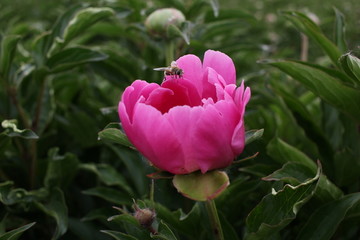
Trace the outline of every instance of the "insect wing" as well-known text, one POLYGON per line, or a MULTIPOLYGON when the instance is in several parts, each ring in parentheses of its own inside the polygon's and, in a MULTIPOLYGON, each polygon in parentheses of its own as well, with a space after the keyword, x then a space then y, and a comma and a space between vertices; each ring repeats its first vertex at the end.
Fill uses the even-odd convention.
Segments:
POLYGON ((159 71, 169 71, 172 69, 168 67, 158 67, 160 68, 155 68, 152 70, 159 71))
POLYGON ((176 62, 177 61, 172 61, 170 67, 173 68, 178 68, 178 66, 176 62))

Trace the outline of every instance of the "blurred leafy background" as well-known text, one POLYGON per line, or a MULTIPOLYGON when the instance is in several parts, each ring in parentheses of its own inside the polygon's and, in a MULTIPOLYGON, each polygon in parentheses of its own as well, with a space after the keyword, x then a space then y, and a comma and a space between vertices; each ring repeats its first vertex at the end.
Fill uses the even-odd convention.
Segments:
POLYGON ((148 34, 144 25, 146 17, 157 8, 174 7, 183 12, 187 21, 180 29, 178 38, 172 40, 175 45, 175 58, 188 53, 200 56, 208 49, 220 50, 234 59, 239 83, 243 78, 252 90, 252 98, 247 109, 246 121, 247 129, 264 129, 263 137, 249 144, 239 159, 259 153, 257 157, 233 166, 227 170, 231 178, 231 187, 216 200, 227 239, 356 239, 360 234, 360 149, 359 125, 360 119, 360 68, 357 50, 359 45, 360 4, 358 0, 300 1, 236 1, 178 0, 164 1, 116 0, 88 1, 0 0, 0 31, 1 35, 0 64, 0 177, 0 239, 33 239, 211 239, 209 233, 198 228, 207 229, 208 225, 203 204, 184 199, 166 179, 155 181, 155 207, 160 235, 152 236, 128 214, 121 214, 108 221, 110 216, 120 213, 111 206, 121 207, 126 212, 132 212, 133 199, 138 200, 139 206, 150 206, 149 197, 150 180, 145 175, 154 172, 135 150, 121 144, 110 135, 117 132, 116 123, 103 130, 110 122, 118 122, 116 107, 123 89, 136 79, 144 79, 150 82, 161 82, 162 74, 151 69, 168 65, 165 54, 169 39, 157 39, 148 34), (271 195, 272 189, 281 191, 276 195, 271 195), (321 163, 322 173, 316 163, 318 159, 321 163), (293 184, 294 190, 285 184, 293 184), (352 51, 352 55, 343 55, 352 51))

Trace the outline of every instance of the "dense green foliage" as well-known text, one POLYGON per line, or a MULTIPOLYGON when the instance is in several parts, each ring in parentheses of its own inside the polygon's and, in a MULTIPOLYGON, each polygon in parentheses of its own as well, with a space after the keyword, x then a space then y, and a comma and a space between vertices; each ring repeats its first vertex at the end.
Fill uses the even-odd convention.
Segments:
POLYGON ((328 1, 322 5, 317 1, 236 1, 176 0, 166 1, 114 0, 92 1, 41 1, 1 0, 0 5, 0 205, 0 239, 168 239, 211 239, 205 204, 186 199, 177 192, 167 177, 155 180, 154 196, 155 204, 151 200, 151 179, 145 175, 156 172, 130 145, 118 126, 117 105, 123 89, 137 78, 160 83, 163 75, 152 68, 168 65, 169 59, 190 53, 200 56, 209 48, 227 53, 234 60, 239 84, 243 78, 252 91, 252 98, 247 108, 246 130, 265 130, 248 132, 247 145, 237 162, 226 170, 230 178, 231 185, 216 201, 226 239, 300 239, 356 239, 360 234, 360 67, 358 18, 360 5, 357 0, 345 1, 328 1), (146 17, 155 10, 163 7, 174 7, 183 12, 187 21, 179 27, 167 32, 168 37, 154 38, 146 30, 144 24, 146 17), (160 234, 152 235, 149 228, 139 224, 132 214, 137 206, 153 208, 156 213, 155 226, 160 234), (122 213, 112 207, 121 208, 122 213))

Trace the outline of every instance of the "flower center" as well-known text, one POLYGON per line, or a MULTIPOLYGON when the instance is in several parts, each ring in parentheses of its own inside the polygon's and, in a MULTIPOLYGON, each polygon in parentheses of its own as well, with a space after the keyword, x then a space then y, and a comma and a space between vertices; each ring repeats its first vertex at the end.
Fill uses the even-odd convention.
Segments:
POLYGON ((201 105, 201 99, 194 85, 190 82, 181 78, 177 79, 170 79, 163 82, 160 87, 154 90, 145 101, 145 104, 150 105, 154 107, 164 114, 172 108, 176 106, 182 106, 186 105, 192 107, 201 105))

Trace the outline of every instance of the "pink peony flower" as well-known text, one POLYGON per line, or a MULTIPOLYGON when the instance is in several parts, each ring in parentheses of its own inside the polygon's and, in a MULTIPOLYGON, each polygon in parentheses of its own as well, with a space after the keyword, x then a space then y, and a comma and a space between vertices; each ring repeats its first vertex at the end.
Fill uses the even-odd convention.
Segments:
POLYGON ((250 99, 251 93, 249 88, 244 89, 244 83, 236 89, 236 74, 234 64, 230 57, 218 51, 208 50, 205 54, 203 64, 196 55, 186 55, 179 58, 176 62, 179 68, 183 70, 183 76, 167 76, 161 85, 140 80, 135 81, 125 89, 118 107, 119 115, 124 131, 133 145, 156 167, 174 174, 186 174, 199 170, 203 173, 213 169, 223 168, 229 166, 237 155, 243 151, 245 142, 244 114, 246 105, 250 99))

